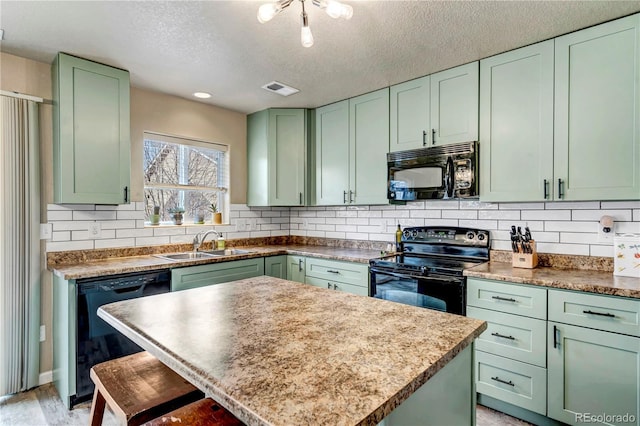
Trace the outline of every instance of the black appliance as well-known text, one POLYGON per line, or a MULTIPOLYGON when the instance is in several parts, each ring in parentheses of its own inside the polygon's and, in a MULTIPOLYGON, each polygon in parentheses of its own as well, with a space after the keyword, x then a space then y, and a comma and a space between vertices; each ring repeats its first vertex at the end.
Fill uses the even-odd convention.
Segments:
POLYGON ((70 398, 71 406, 91 398, 94 389, 94 385, 90 378, 90 368, 94 365, 102 362, 142 351, 142 349, 97 316, 97 309, 102 305, 123 300, 169 292, 171 277, 169 269, 139 273, 133 273, 94 278, 80 279, 76 281, 77 311, 76 334, 76 394, 70 398))
POLYGON ((387 197, 392 203, 403 204, 407 201, 422 199, 442 199, 476 197, 478 192, 478 142, 468 142, 404 151, 387 153, 388 179, 387 197))
POLYGON ((489 260, 490 240, 490 231, 469 228, 424 226, 405 228, 402 236, 399 253, 389 256, 370 260, 370 296, 420 307, 428 308, 461 315, 466 315, 466 279, 463 275, 463 270, 489 260))

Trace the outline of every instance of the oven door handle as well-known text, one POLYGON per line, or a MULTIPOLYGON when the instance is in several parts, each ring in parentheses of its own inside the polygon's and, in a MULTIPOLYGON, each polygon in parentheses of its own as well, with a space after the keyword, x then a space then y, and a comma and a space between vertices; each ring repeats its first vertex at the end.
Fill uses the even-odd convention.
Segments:
POLYGON ((385 275, 401 278, 416 279, 421 279, 437 281, 444 282, 458 282, 461 280, 458 278, 444 278, 440 277, 426 276, 407 274, 399 273, 373 267, 370 267, 370 272, 385 275))

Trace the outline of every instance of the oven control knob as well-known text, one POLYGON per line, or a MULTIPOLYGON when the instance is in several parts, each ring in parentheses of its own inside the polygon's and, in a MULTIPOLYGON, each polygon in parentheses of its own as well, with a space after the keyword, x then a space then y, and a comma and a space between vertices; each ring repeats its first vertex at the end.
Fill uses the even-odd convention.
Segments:
POLYGON ((404 230, 403 232, 403 236, 405 239, 409 239, 411 235, 410 231, 408 230, 404 230))
POLYGON ((471 240, 474 239, 475 235, 474 232, 470 231, 466 233, 466 235, 467 239, 471 240))
POLYGON ((485 235, 481 233, 479 234, 478 235, 478 240, 483 241, 485 239, 485 235))
POLYGON ((413 230, 411 233, 412 238, 417 238, 418 234, 418 231, 417 230, 413 230))

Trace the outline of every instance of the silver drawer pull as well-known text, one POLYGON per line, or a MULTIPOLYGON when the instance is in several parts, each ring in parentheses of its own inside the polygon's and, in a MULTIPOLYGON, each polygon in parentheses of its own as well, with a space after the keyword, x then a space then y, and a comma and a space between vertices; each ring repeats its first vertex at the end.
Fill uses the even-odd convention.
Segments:
POLYGON ((615 318, 615 315, 610 313, 604 313, 596 312, 589 310, 584 310, 583 313, 588 314, 602 316, 608 317, 615 318))
POLYGON ((494 336, 502 338, 511 340, 515 340, 515 337, 511 336, 509 336, 503 335, 495 332, 490 334, 493 336, 494 336))
POLYGON ((492 298, 498 300, 503 301, 514 302, 514 303, 518 301, 512 298, 506 298, 499 296, 492 296, 492 298))
POLYGON ((339 274, 339 271, 335 270, 327 270, 328 273, 339 274))
POLYGON ((513 387, 515 386, 513 382, 511 381, 506 382, 508 381, 503 380, 496 376, 497 377, 491 377, 492 380, 508 385, 513 387))

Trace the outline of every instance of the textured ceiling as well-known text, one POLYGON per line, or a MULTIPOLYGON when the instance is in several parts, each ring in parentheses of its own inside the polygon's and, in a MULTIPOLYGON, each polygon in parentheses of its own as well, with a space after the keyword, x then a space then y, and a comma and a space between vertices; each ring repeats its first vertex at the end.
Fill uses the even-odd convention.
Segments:
POLYGON ((639 11, 640 1, 347 1, 355 13, 350 21, 334 20, 307 1, 306 7, 316 44, 309 49, 300 45, 300 2, 296 1, 282 13, 266 24, 259 24, 255 16, 261 1, 117 1, 32 1, 2 1, 0 5, 0 28, 5 30, 0 51, 49 63, 57 52, 62 51, 129 70, 132 85, 192 99, 191 92, 208 91, 214 96, 205 102, 247 113, 270 107, 316 107, 485 57, 639 11), (300 93, 284 98, 259 88, 274 79, 300 89, 300 93))

